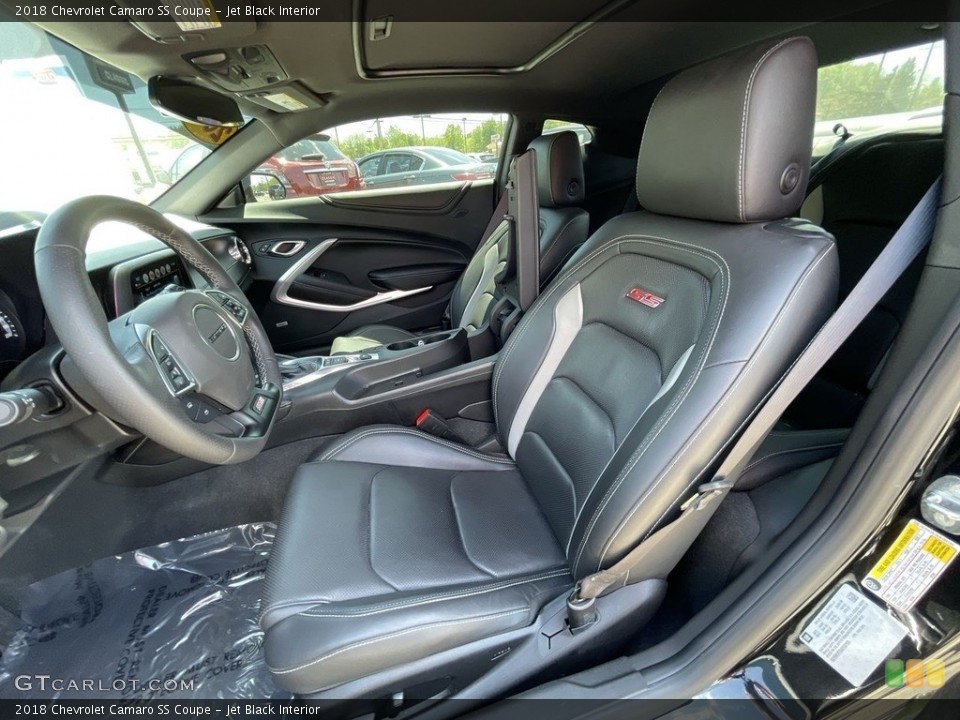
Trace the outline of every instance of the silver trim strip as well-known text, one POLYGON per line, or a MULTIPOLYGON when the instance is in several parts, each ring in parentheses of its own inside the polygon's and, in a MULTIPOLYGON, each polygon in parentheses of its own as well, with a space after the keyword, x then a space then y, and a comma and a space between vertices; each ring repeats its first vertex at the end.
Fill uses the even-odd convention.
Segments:
POLYGON ((560 364, 582 327, 583 321, 583 306, 580 283, 578 283, 559 300, 554 308, 553 331, 542 362, 525 389, 510 425, 508 437, 508 452, 511 458, 515 458, 517 449, 528 422, 548 384, 553 378, 560 364))
POLYGON ((410 290, 395 290, 379 293, 371 297, 352 304, 344 305, 327 304, 294 298, 289 295, 289 290, 298 277, 304 272, 327 250, 338 241, 335 237, 321 242, 290 268, 280 277, 273 289, 271 299, 276 303, 320 311, 335 312, 350 312, 384 303, 388 303, 403 298, 431 290, 433 286, 429 286, 410 290))

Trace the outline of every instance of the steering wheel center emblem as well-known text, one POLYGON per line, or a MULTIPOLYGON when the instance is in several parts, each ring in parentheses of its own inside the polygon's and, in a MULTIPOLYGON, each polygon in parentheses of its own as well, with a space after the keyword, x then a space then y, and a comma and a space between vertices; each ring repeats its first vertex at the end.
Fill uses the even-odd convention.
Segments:
POLYGON ((204 305, 197 305, 193 311, 194 320, 198 331, 206 343, 211 347, 222 357, 231 361, 235 360, 239 357, 240 347, 238 340, 228 321, 219 313, 211 307, 204 305))

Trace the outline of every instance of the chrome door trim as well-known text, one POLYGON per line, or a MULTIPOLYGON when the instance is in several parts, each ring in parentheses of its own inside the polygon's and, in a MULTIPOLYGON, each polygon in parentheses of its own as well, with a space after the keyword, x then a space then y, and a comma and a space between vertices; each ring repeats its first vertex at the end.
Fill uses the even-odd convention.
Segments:
POLYGON ((271 299, 280 304, 321 311, 334 312, 351 312, 384 303, 388 303, 403 298, 428 291, 434 286, 429 286, 408 290, 392 290, 379 293, 369 298, 347 305, 341 305, 321 303, 295 298, 289 295, 289 290, 298 277, 310 267, 320 256, 337 242, 336 237, 322 241, 291 267, 279 278, 272 291, 271 299))

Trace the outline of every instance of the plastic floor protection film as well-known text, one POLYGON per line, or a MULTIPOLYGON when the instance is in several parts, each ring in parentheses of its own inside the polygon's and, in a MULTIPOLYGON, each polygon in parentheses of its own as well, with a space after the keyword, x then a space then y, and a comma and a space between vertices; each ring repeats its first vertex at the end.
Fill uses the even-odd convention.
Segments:
POLYGON ((264 573, 276 530, 273 523, 253 523, 211 532, 107 558, 39 581, 25 589, 19 626, 0 659, 0 698, 101 699, 281 699, 293 697, 275 684, 264 662, 258 616, 264 573), (36 676, 50 676, 41 685, 36 676))

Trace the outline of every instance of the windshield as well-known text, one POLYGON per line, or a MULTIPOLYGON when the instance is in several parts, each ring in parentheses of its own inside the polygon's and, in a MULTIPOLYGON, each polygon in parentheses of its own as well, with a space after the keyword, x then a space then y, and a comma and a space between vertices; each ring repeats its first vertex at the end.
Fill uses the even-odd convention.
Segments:
POLYGON ((3 21, 0 25, 0 103, 3 107, 4 132, 0 144, 6 170, 0 177, 0 211, 39 211, 47 214, 69 200, 85 195, 110 194, 149 204, 210 151, 191 137, 179 121, 162 115, 149 104, 145 82, 96 59, 30 25, 3 21))

